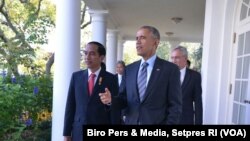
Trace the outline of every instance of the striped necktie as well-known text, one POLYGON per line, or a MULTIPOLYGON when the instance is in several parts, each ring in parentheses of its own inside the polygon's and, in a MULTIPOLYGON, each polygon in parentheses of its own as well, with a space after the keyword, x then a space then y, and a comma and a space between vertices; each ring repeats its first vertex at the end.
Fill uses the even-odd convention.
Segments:
POLYGON ((139 92, 140 100, 141 101, 143 100, 146 89, 147 75, 147 69, 148 63, 146 62, 145 61, 142 65, 141 69, 138 76, 137 83, 139 92))

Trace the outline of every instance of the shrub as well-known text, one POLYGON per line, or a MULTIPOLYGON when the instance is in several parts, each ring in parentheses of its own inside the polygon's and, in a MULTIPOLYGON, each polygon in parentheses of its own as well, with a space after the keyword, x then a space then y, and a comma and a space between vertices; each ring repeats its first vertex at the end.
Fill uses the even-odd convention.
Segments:
POLYGON ((45 140, 50 140, 51 132, 51 115, 50 117, 52 106, 52 94, 53 86, 51 77, 44 75, 39 76, 27 75, 23 75, 18 78, 8 77, 4 76, 0 77, 0 114, 1 112, 0 120, 0 140, 33 140, 31 141, 38 140, 40 141, 45 140))

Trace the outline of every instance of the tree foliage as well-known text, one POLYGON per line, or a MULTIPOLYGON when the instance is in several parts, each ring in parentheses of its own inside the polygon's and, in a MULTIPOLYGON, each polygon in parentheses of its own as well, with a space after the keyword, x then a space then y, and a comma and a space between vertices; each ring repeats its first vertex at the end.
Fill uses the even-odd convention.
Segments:
POLYGON ((191 62, 191 68, 195 70, 199 71, 201 70, 202 56, 202 43, 188 43, 186 42, 184 43, 185 42, 181 43, 182 46, 187 47, 188 53, 189 54, 188 57, 191 62))
POLYGON ((47 138, 50 139, 51 135, 51 120, 52 98, 52 93, 53 85, 51 77, 44 75, 38 75, 22 75, 18 78, 5 76, 5 75, 0 76, 0 114, 1 112, 0 121, 0 140, 8 140, 19 141, 32 140, 36 139, 39 140, 47 138), (43 136, 39 135, 43 134, 43 136), (46 137, 44 136, 46 133, 46 137))
POLYGON ((136 52, 136 46, 135 48, 136 43, 133 41, 127 41, 124 46, 124 54, 123 61, 127 64, 133 63, 135 61, 140 59, 140 55, 139 57, 136 52))
POLYGON ((169 60, 170 56, 170 53, 171 49, 170 51, 171 46, 170 46, 169 42, 160 42, 160 43, 157 49, 156 54, 161 58, 167 60, 169 60))
POLYGON ((37 45, 47 43, 47 37, 45 36, 51 27, 54 27, 55 10, 55 6, 51 4, 49 0, 4 0, 0 0, 0 20, 1 24, 0 31, 0 54, 1 66, 8 69, 8 75, 19 76, 18 65, 23 65, 28 68, 34 67, 32 65, 35 58, 35 48, 37 45))
POLYGON ((202 54, 203 46, 204 45, 200 44, 199 48, 194 51, 192 55, 192 57, 195 61, 194 60, 194 65, 197 70, 197 71, 201 71, 202 58, 202 54))

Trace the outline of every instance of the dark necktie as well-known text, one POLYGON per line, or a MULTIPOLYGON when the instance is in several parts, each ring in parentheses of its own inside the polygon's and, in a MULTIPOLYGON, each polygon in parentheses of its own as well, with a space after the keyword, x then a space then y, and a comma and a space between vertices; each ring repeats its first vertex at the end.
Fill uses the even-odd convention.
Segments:
POLYGON ((138 76, 137 83, 139 91, 140 101, 141 101, 143 100, 146 89, 147 75, 147 69, 148 63, 146 62, 145 61, 142 65, 142 67, 140 71, 138 76))
POLYGON ((93 73, 91 73, 88 83, 89 95, 91 95, 94 87, 94 84, 96 75, 93 73))

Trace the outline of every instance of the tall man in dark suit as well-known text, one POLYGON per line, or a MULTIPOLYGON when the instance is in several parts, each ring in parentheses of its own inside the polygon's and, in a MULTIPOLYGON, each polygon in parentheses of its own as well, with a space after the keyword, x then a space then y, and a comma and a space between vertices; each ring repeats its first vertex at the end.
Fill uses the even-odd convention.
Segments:
POLYGON ((192 124, 198 125, 202 124, 203 119, 202 98, 202 92, 201 81, 201 77, 200 73, 197 72, 188 68, 187 65, 188 53, 186 48, 182 46, 177 46, 179 47, 174 48, 171 53, 171 58, 172 62, 178 65, 181 73, 180 81, 181 81, 183 104, 182 110, 182 114, 180 124, 189 124, 194 125, 192 124))
POLYGON ((106 54, 105 47, 101 44, 95 41, 87 43, 84 53, 84 57, 86 65, 88 69, 78 71, 73 73, 70 84, 69 88, 67 101, 66 106, 64 122, 64 129, 63 133, 65 141, 71 141, 69 140, 78 141, 83 141, 83 125, 92 124, 120 124, 120 116, 113 106, 109 104, 103 104, 100 99, 100 95, 105 92, 105 89, 109 89, 112 96, 118 93, 118 87, 117 78, 112 74, 108 72, 101 68, 101 64, 106 54))
POLYGON ((136 35, 136 44, 137 54, 143 58, 127 66, 123 75, 122 83, 120 87, 119 93, 119 97, 115 97, 111 100, 113 105, 124 107, 127 107, 125 124, 132 125, 138 125, 167 124, 178 124, 180 118, 182 106, 181 89, 179 78, 180 74, 178 67, 174 64, 160 58, 156 56, 156 50, 160 41, 160 36, 159 31, 155 28, 151 26, 142 26, 138 31, 136 35))

